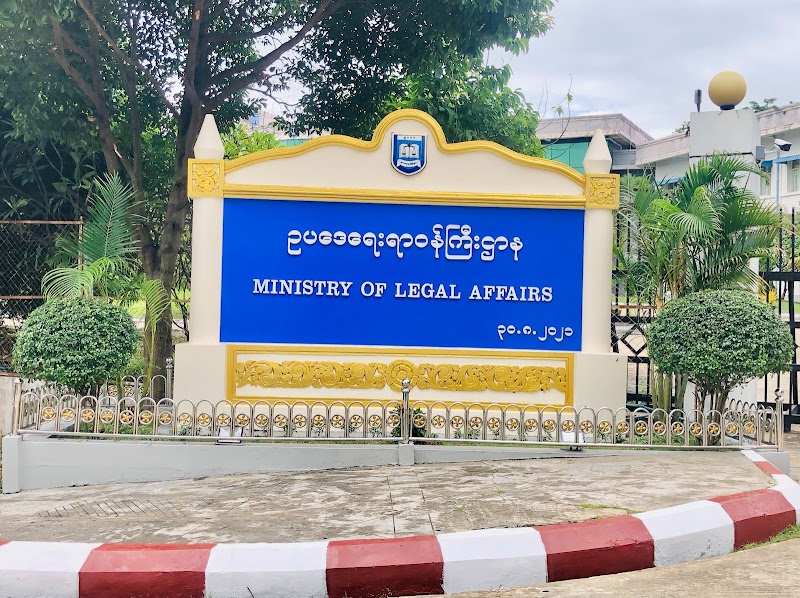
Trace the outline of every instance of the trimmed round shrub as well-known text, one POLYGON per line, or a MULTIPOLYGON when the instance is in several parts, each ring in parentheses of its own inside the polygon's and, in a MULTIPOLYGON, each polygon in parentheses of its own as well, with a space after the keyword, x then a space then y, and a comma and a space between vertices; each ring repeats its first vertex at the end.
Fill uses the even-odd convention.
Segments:
POLYGON ((13 353, 14 367, 24 377, 63 385, 75 391, 85 392, 91 387, 116 376, 125 368, 136 348, 138 335, 131 316, 124 310, 105 301, 89 298, 52 299, 32 312, 19 331, 13 353))
POLYGON ((649 355, 661 373, 687 376, 695 383, 700 394, 712 397, 714 408, 721 411, 730 389, 749 380, 769 374, 788 370, 793 357, 794 344, 789 327, 769 306, 754 295, 745 291, 729 290, 714 290, 695 293, 668 302, 653 322, 647 334, 649 355))

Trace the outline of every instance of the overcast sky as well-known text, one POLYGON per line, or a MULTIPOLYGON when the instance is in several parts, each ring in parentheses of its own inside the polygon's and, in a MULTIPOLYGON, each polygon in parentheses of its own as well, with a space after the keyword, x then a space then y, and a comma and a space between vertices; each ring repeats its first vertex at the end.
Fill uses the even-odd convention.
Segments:
POLYGON ((689 118, 695 88, 703 89, 703 110, 713 107, 707 97, 708 80, 719 70, 738 70, 745 78, 749 87, 745 101, 776 97, 780 105, 800 100, 800 0, 558 0, 553 11, 554 27, 542 38, 532 40, 529 53, 521 56, 492 56, 492 62, 509 62, 514 70, 511 88, 520 88, 535 106, 542 105, 542 117, 553 116, 550 108, 562 101, 570 86, 573 99, 570 107, 572 114, 621 112, 655 138, 666 135, 689 118))

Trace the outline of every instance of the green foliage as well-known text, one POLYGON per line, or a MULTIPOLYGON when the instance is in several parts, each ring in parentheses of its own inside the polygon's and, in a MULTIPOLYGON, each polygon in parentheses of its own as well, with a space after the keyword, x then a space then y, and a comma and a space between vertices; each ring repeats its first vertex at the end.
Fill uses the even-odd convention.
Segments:
POLYGON ((466 59, 457 56, 448 62, 406 77, 397 98, 387 105, 387 112, 400 108, 416 108, 428 113, 442 125, 445 135, 451 142, 468 141, 479 139, 490 140, 525 154, 542 157, 545 153, 536 135, 539 115, 527 101, 521 91, 509 89, 508 84, 512 73, 509 65, 498 67, 484 65, 481 58, 466 59))
POLYGON ((15 370, 27 378, 52 382, 82 392, 121 373, 134 352, 138 336, 131 317, 124 310, 105 301, 87 298, 53 299, 32 312, 19 331, 13 354, 15 370))
POLYGON ((794 343, 788 325, 767 305, 750 292, 733 290, 712 290, 692 294, 668 302, 652 324, 648 332, 648 352, 662 373, 689 376, 696 384, 700 393, 717 399, 716 408, 720 409, 730 389, 751 379, 787 370, 793 357, 794 343))
POLYGON ((752 101, 749 102, 749 105, 754 112, 761 112, 766 111, 772 109, 776 107, 777 98, 765 98, 762 102, 752 101))
POLYGON ((410 0, 406 2, 385 1, 352 5, 321 24, 319 33, 302 45, 287 74, 307 91, 286 120, 286 125, 295 132, 328 130, 365 139, 369 138, 380 119, 393 109, 410 106, 425 111, 440 120, 449 142, 486 138, 532 155, 540 155, 542 151, 535 134, 538 115, 519 92, 507 88, 510 67, 493 67, 483 64, 483 53, 496 45, 514 53, 526 52, 530 38, 542 36, 552 25, 551 0, 513 0, 503 3, 492 0, 473 0, 445 1, 410 0))
MULTIPOLYGON (((430 114, 440 123, 449 142, 456 142, 487 139, 528 155, 543 156, 544 151, 536 135, 540 115, 526 100, 522 92, 508 87, 512 72, 510 66, 495 67, 484 64, 482 56, 470 57, 452 51, 442 56, 438 55, 418 67, 416 71, 399 74, 390 77, 392 88, 380 104, 355 106, 355 101, 368 101, 351 96, 348 88, 339 91, 349 97, 328 97, 325 102, 315 94, 308 94, 301 101, 301 113, 278 121, 293 129, 317 131, 323 130, 368 139, 382 117, 392 111, 403 108, 414 108, 430 114)), ((333 90, 325 89, 319 91, 328 96, 333 90)))
POLYGON ((225 151, 225 159, 234 159, 252 153, 274 148, 280 145, 278 140, 273 134, 262 131, 255 130, 249 133, 243 124, 239 124, 230 131, 222 136, 223 143, 225 151))
MULTIPOLYGON (((133 194, 129 186, 124 184, 116 173, 97 181, 96 192, 88 200, 88 216, 81 235, 61 238, 58 243, 64 254, 64 259, 77 265, 57 267, 46 274, 42 280, 43 293, 49 298, 59 297, 63 298, 90 297, 96 294, 126 306, 142 300, 149 316, 146 331, 152 344, 158 320, 169 308, 169 296, 160 280, 146 278, 142 273, 136 250, 136 242, 133 231, 134 218, 132 214, 133 194)), ((147 378, 149 379, 153 364, 152 357, 148 360, 147 378)))
MULTIPOLYGON (((37 142, 51 140, 90 156, 100 151, 107 171, 123 173, 136 198, 136 237, 144 272, 172 291, 190 207, 186 193, 187 165, 206 114, 213 113, 222 132, 254 111, 260 97, 275 97, 290 88, 304 90, 299 111, 318 109, 306 124, 330 129, 319 115, 332 114, 373 125, 410 85, 405 78, 419 73, 423 81, 434 65, 465 64, 465 73, 484 52, 496 46, 515 53, 526 51, 530 38, 543 34, 551 25, 552 0, 378 0, 370 3, 347 0, 232 0, 164 2, 157 0, 8 0, 0 3, 0 97, 13 116, 14 138, 37 142)), ((508 139, 516 138, 522 151, 537 153, 536 141, 521 139, 520 131, 534 131, 533 115, 518 95, 504 88, 484 120, 508 139), (496 117, 506 111, 511 125, 498 127, 496 117)), ((458 113, 457 130, 448 133, 453 140, 480 135, 481 116, 451 105, 458 113)), ((470 94, 479 101, 506 75, 485 70, 479 76, 487 82, 466 82, 470 94)), ((158 327, 158 355, 161 361, 170 353, 169 318, 163 316, 158 327)), ((460 94, 449 94, 438 111, 446 108, 460 94)))
POLYGON ((740 185, 743 176, 761 176, 758 169, 738 158, 724 155, 715 155, 690 167, 674 189, 668 190, 643 177, 625 177, 622 182, 621 205, 620 211, 624 224, 618 232, 614 251, 620 265, 621 277, 630 294, 654 302, 659 309, 667 301, 699 290, 729 288, 752 288, 757 282, 757 276, 749 269, 749 260, 769 254, 780 226, 780 217, 775 207, 762 203, 757 196, 740 185))

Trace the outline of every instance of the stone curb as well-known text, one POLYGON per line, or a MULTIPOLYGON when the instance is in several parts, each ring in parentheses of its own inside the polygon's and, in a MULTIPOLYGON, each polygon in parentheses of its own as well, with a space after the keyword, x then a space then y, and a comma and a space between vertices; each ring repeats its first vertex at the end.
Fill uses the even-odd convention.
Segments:
POLYGON ((569 524, 503 529, 492 529, 416 537, 276 544, 127 545, 13 541, 0 543, 0 593, 7 598, 145 598, 245 598, 249 597, 290 598, 367 598, 388 596, 421 595, 518 587, 663 566, 726 554, 748 543, 764 541, 789 526, 800 522, 800 486, 753 450, 742 453, 775 479, 776 485, 768 489, 752 491, 642 513, 569 524))

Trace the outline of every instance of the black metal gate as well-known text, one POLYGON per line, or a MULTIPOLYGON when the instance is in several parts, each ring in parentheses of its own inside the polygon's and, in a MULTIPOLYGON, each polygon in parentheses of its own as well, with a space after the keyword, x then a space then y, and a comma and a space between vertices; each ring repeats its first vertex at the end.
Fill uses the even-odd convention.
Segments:
POLYGON ((780 376, 768 376, 764 379, 762 402, 774 406, 777 390, 783 395, 785 413, 784 426, 787 432, 792 423, 800 423, 800 400, 798 400, 798 372, 800 368, 797 357, 797 332, 799 327, 797 298, 800 282, 800 243, 797 233, 796 211, 793 207, 790 211, 783 212, 783 225, 779 233, 777 247, 770 257, 762 261, 760 274, 766 284, 761 290, 762 297, 776 306, 777 312, 789 325, 795 344, 794 356, 790 371, 780 376))

